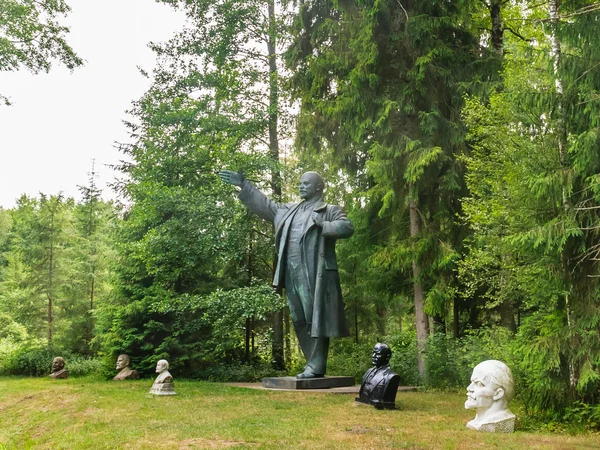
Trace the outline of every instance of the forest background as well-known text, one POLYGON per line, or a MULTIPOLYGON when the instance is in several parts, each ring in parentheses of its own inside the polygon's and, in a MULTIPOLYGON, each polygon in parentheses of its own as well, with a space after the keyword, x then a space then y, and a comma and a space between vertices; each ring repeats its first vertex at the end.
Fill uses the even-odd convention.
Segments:
MULTIPOLYGON (((300 173, 316 169, 327 180, 326 201, 344 206, 356 229, 352 238, 338 242, 339 268, 352 337, 333 342, 328 373, 361 376, 369 366, 369 350, 378 340, 388 342, 394 351, 392 365, 405 383, 437 388, 466 387, 472 367, 486 358, 502 359, 514 370, 519 398, 529 415, 558 422, 571 420, 592 428, 600 427, 600 307, 598 279, 600 191, 600 3, 582 0, 517 1, 509 0, 298 0, 160 0, 187 13, 187 26, 167 42, 150 44, 158 58, 150 89, 133 104, 126 123, 131 141, 120 146, 125 158, 115 187, 126 206, 103 201, 92 170, 79 202, 56 193, 20 198, 15 208, 0 211, 0 373, 45 376, 53 356, 64 355, 73 375, 94 373, 111 376, 118 353, 129 353, 134 367, 149 376, 157 360, 165 357, 179 376, 220 381, 249 380, 273 373, 296 373, 302 365, 283 297, 270 288, 274 257, 272 227, 248 213, 217 175, 221 168, 240 170, 274 199, 293 202, 300 173)), ((65 41, 66 29, 59 24, 68 7, 63 1, 0 0, 0 70, 49 70, 56 61, 73 69, 83 63, 65 41)))

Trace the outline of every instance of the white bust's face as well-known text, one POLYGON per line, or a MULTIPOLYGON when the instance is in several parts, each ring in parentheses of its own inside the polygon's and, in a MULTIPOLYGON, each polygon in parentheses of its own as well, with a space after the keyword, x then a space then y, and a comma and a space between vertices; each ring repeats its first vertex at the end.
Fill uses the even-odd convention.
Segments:
POLYGON ((502 397, 502 393, 498 392, 499 388, 491 381, 492 373, 480 365, 473 370, 471 378, 471 383, 467 389, 467 400, 465 403, 465 409, 475 409, 482 412, 490 408, 496 400, 502 397))
POLYGON ((167 368, 167 364, 163 361, 162 360, 158 362, 156 368, 156 373, 160 373, 164 372, 167 368))

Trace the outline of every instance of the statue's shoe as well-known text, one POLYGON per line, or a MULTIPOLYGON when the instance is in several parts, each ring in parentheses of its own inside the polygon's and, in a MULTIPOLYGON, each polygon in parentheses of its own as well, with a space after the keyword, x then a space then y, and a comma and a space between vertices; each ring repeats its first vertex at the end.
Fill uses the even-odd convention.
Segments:
POLYGON ((304 371, 304 372, 297 375, 296 378, 299 379, 321 378, 325 377, 324 376, 324 374, 315 374, 312 372, 308 371, 304 371))

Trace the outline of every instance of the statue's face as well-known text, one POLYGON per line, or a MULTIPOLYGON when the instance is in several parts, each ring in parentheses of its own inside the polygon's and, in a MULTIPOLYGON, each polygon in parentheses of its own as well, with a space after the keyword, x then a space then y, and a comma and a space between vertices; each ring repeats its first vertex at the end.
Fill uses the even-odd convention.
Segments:
POLYGON ((120 355, 117 360, 116 367, 117 370, 121 370, 127 366, 129 362, 126 356, 122 355, 120 355))
POLYGON ((58 358, 54 358, 53 362, 52 363, 52 371, 55 372, 62 370, 64 367, 64 361, 58 358))
POLYGON ((491 380, 492 374, 484 368, 480 366, 476 366, 471 377, 471 383, 467 389, 467 400, 465 403, 465 409, 476 409, 482 411, 484 411, 491 407, 494 402, 495 402, 494 397, 498 388, 491 380))
POLYGON ((323 188, 322 184, 319 179, 315 174, 311 173, 306 173, 302 175, 300 180, 299 191, 300 198, 307 200, 311 200, 316 198, 321 195, 323 188))
POLYGON ((385 365, 389 362, 389 355, 386 348, 379 345, 375 345, 373 349, 372 356, 372 364, 377 367, 381 367, 385 365))
POLYGON ((167 369, 167 365, 165 362, 161 361, 160 360, 157 364, 156 369, 156 373, 161 373, 167 369))

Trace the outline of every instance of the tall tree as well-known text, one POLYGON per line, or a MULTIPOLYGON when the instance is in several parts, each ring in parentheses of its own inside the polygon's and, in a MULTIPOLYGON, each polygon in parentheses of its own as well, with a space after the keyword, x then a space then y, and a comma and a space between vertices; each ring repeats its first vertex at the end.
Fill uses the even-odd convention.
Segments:
POLYGON ((295 39, 287 55, 296 95, 301 103, 297 142, 301 151, 310 153, 331 152, 330 163, 359 175, 366 172, 368 176, 366 200, 377 209, 376 221, 382 221, 381 231, 371 237, 382 246, 373 259, 374 263, 397 269, 412 279, 412 292, 419 351, 419 371, 422 378, 427 378, 423 352, 429 329, 428 315, 444 318, 446 306, 453 300, 452 279, 463 233, 455 220, 464 190, 461 164, 456 158, 465 148, 460 116, 463 92, 474 80, 490 78, 490 74, 482 73, 480 62, 486 52, 480 48, 478 37, 469 29, 471 13, 468 2, 357 1, 340 3, 323 0, 302 2, 296 24, 295 39))
POLYGON ((24 196, 19 199, 17 208, 13 215, 13 227, 10 251, 2 279, 3 307, 20 323, 26 326, 31 335, 41 337, 43 329, 48 343, 52 343, 57 327, 55 323, 57 316, 62 314, 62 308, 66 306, 66 291, 71 281, 69 276, 72 271, 72 248, 75 235, 73 220, 73 211, 74 203, 72 199, 66 199, 60 194, 53 196, 40 195, 39 201, 24 196))
POLYGON ((522 320, 517 336, 528 373, 528 397, 535 408, 559 408, 573 400, 577 394, 587 399, 598 386, 599 371, 596 323, 599 317, 597 272, 598 202, 597 175, 599 168, 598 152, 597 87, 600 78, 597 34, 589 28, 598 20, 599 10, 593 2, 566 2, 531 6, 528 12, 529 26, 526 32, 532 44, 512 40, 506 53, 505 88, 492 96, 489 105, 473 100, 465 111, 474 152, 467 162, 470 172, 468 182, 471 194, 465 201, 465 211, 474 234, 469 255, 461 269, 468 277, 467 285, 477 289, 484 287, 477 280, 490 273, 490 283, 482 290, 490 306, 511 298, 521 304, 522 320), (532 52, 538 57, 531 61, 532 52))
MULTIPOLYGON (((277 60, 277 40, 279 25, 274 1, 163 1, 186 12, 189 26, 168 42, 151 45, 161 62, 153 75, 153 86, 132 110, 139 123, 130 127, 136 143, 123 149, 134 162, 122 168, 132 180, 124 186, 124 192, 134 202, 123 226, 126 259, 133 257, 138 261, 128 264, 136 273, 126 272, 122 294, 129 299, 155 298, 159 291, 166 296, 205 293, 217 287, 231 287, 250 283, 249 274, 264 281, 272 277, 264 272, 271 262, 265 264, 263 248, 273 249, 268 240, 271 232, 240 209, 232 194, 215 175, 221 167, 244 169, 248 178, 269 179, 269 186, 275 195, 281 192, 279 169, 279 121, 280 99, 277 60), (158 255, 158 241, 171 239, 171 265, 155 264, 166 258, 158 255), (131 281, 155 289, 152 294, 133 289, 131 281), (224 274, 234 269, 238 271, 228 281, 224 274), (193 239, 194 245, 179 248, 193 239), (250 253, 240 252, 238 248, 251 249, 250 253), (181 218, 193 216, 189 224, 181 218), (142 251, 133 256, 132 250, 142 251), (149 215, 149 211, 163 212, 149 215)), ((283 362, 283 339, 281 314, 277 314, 275 331, 279 345, 274 345, 274 359, 280 366, 283 362)), ((246 329, 252 329, 250 319, 246 329)))

